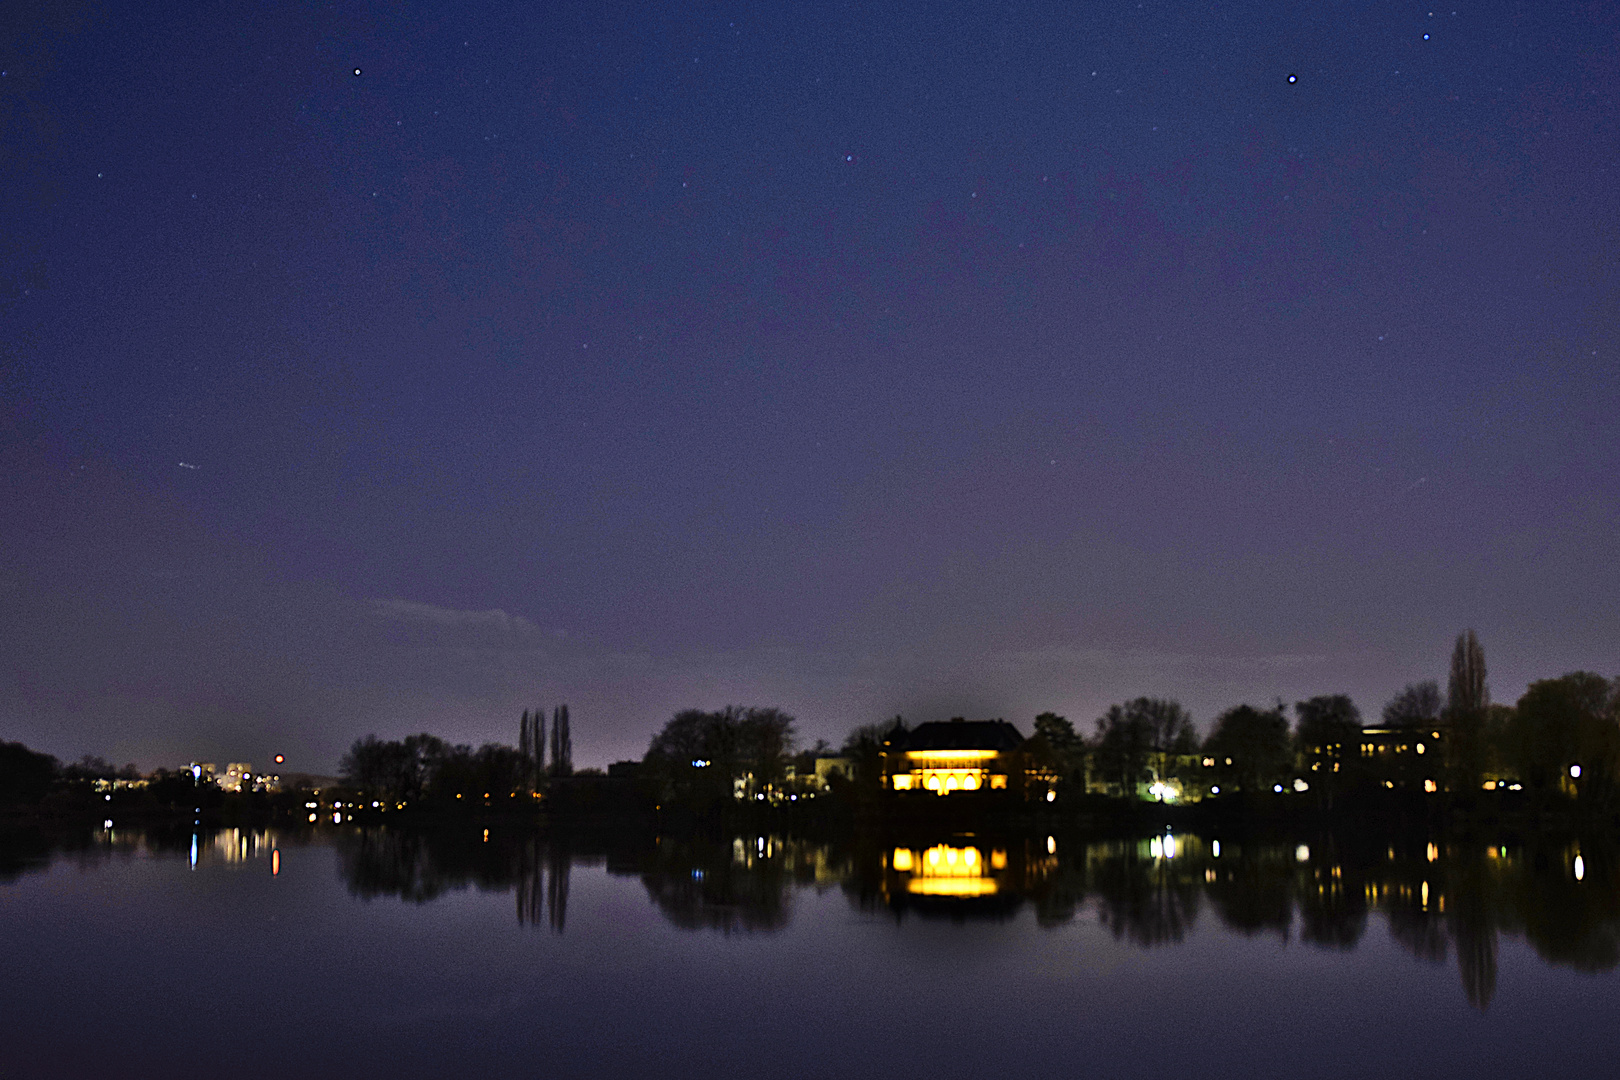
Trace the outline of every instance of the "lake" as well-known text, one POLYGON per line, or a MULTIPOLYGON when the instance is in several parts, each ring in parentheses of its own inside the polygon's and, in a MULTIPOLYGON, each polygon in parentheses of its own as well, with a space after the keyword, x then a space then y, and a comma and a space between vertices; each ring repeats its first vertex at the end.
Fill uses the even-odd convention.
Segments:
POLYGON ((828 841, 767 834, 656 836, 632 829, 560 835, 495 823, 431 829, 95 829, 55 836, 13 830, 0 847, 0 1076, 897 1076, 1310 1076, 1613 1075, 1611 1029, 1620 1001, 1620 876, 1611 846, 1579 839, 1390 837, 1368 830, 1300 837, 911 833, 828 841))

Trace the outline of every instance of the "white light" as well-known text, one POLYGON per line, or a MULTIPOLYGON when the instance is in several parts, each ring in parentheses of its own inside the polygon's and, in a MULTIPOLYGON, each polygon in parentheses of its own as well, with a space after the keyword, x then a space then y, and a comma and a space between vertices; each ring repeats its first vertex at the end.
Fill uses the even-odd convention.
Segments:
POLYGON ((1220 792, 1220 787, 1217 785, 1211 787, 1211 793, 1218 795, 1220 792))
POLYGON ((1175 839, 1172 835, 1166 834, 1162 842, 1162 850, 1164 859, 1172 859, 1176 857, 1177 853, 1177 847, 1175 839))
POLYGON ((111 796, 112 795, 108 794, 104 796, 104 800, 110 802, 111 800, 111 796))
POLYGON ((102 827, 106 830, 111 830, 113 826, 113 821, 110 819, 105 819, 102 827))
POLYGON ((1296 778, 1293 783, 1294 792, 1302 793, 1308 790, 1308 783, 1304 780, 1300 778, 1296 778))
POLYGON ((1583 857, 1578 854, 1574 857, 1573 866, 1573 871, 1575 880, 1579 881, 1583 880, 1585 870, 1583 857))
POLYGON ((341 823, 342 819, 342 814, 339 812, 334 812, 333 817, 333 823, 341 823))
POLYGON ((1579 778, 1582 772, 1580 764, 1572 764, 1569 768, 1569 775, 1573 778, 1579 778))
POLYGON ((1056 795, 1055 791, 1048 791, 1046 795, 1046 801, 1050 803, 1055 801, 1056 795))
POLYGON ((1310 850, 1308 846, 1301 844, 1296 847, 1295 852, 1296 861, 1301 863, 1308 862, 1310 858, 1310 850))
POLYGON ((1163 847, 1162 842, 1158 837, 1150 839, 1149 852, 1151 858, 1158 859, 1163 857, 1163 847))
POLYGON ((1057 847, 1055 837, 1051 836, 1048 836, 1047 841, 1047 851, 1049 855, 1056 853, 1057 847))
POLYGON ((199 765, 193 765, 191 770, 195 781, 200 779, 201 769, 199 765))
POLYGON ((1281 784, 1275 784, 1274 787, 1274 793, 1280 793, 1284 790, 1281 784))
POLYGON ((1214 858, 1219 858, 1221 853, 1221 846, 1219 840, 1212 841, 1212 854, 1214 858))

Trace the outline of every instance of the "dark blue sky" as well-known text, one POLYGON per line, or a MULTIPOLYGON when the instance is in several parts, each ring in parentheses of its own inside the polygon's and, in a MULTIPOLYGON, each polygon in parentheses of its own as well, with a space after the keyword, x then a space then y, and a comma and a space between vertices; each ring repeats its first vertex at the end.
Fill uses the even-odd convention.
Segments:
POLYGON ((1513 700, 1528 680, 1583 667, 1614 674, 1620 620, 1617 113, 1620 19, 1609 4, 1126 4, 868 5, 64 5, 10 13, 0 35, 0 304, 0 733, 70 758, 89 751, 150 766, 201 756, 329 768, 355 735, 430 729, 460 740, 511 739, 522 707, 568 701, 583 763, 634 755, 676 707, 781 704, 811 741, 887 716, 1067 714, 1085 728, 1111 702, 1145 693, 1180 697, 1203 723, 1234 703, 1349 691, 1370 715, 1408 679, 1442 676, 1453 635, 1479 629, 1498 699, 1513 700))

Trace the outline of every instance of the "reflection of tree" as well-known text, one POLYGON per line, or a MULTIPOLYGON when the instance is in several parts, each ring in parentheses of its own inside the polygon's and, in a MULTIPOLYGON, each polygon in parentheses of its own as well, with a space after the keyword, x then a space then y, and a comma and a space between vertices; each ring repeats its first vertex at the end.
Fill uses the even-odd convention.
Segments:
POLYGON ((518 922, 522 925, 540 926, 543 918, 553 931, 560 933, 565 929, 572 856, 566 840, 556 840, 543 844, 537 839, 531 839, 525 848, 516 885, 516 902, 518 922))
POLYGON ((9 882, 31 871, 41 871, 48 868, 53 847, 52 841, 39 829, 25 828, 0 830, 0 883, 9 882))
POLYGON ((569 855, 565 846, 521 831, 492 837, 474 830, 408 830, 379 828, 338 835, 337 843, 341 873, 351 894, 366 899, 391 896, 422 905, 447 893, 473 887, 483 891, 503 891, 516 887, 519 922, 538 924, 545 909, 549 908, 548 922, 554 930, 562 931, 567 900, 569 855))
POLYGON ((729 844, 714 838, 678 840, 666 837, 639 861, 639 876, 650 897, 670 922, 683 929, 714 930, 726 934, 776 931, 788 925, 791 913, 789 894, 790 874, 801 853, 794 844, 771 838, 767 847, 763 838, 737 838, 729 844))
POLYGON ((561 933, 565 926, 572 860, 566 846, 554 845, 550 848, 547 862, 549 871, 546 891, 549 910, 549 924, 554 931, 561 933))
POLYGON ((1358 873, 1335 860, 1324 860, 1301 869, 1303 876, 1298 883, 1301 940, 1318 947, 1348 951, 1356 947, 1365 931, 1367 920, 1366 886, 1358 873))
POLYGON ((1576 843, 1556 844, 1544 842, 1529 849, 1516 861, 1521 869, 1511 877, 1510 904, 1525 937, 1542 959, 1586 972, 1612 971, 1620 962, 1620 881, 1611 844, 1587 840, 1576 843), (1577 881, 1573 872, 1575 857, 1581 857, 1582 879, 1577 881))
POLYGON ((1498 902, 1493 893, 1490 871, 1483 853, 1476 847, 1469 847, 1455 858, 1450 865, 1446 889, 1450 905, 1448 912, 1448 929, 1456 944, 1459 975, 1467 998, 1474 1007, 1483 1011, 1489 1006, 1496 990, 1498 940, 1497 923, 1492 913, 1498 902))
POLYGON ((1288 854, 1282 849, 1259 848, 1252 850, 1246 848, 1220 860, 1208 890, 1217 913, 1226 926, 1246 936, 1272 932, 1287 940, 1292 914, 1292 876, 1288 854))
POLYGON ((1088 853, 1090 883, 1097 896, 1098 919, 1117 939, 1148 947, 1181 942, 1196 921, 1200 900, 1200 886, 1191 873, 1191 860, 1141 857, 1137 840, 1121 844, 1095 845, 1088 853))
POLYGON ((1436 912, 1427 911, 1415 902, 1407 901, 1395 905, 1388 911, 1391 935, 1404 949, 1420 960, 1436 964, 1445 963, 1448 953, 1448 943, 1444 921, 1436 912))

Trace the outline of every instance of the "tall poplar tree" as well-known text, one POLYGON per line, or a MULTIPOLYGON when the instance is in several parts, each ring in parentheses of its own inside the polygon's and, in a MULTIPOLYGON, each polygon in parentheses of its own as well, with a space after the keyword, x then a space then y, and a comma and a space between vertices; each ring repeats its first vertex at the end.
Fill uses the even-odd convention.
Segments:
POLYGON ((1449 762, 1452 790, 1462 792, 1478 791, 1487 760, 1486 720, 1490 704, 1484 653, 1474 630, 1468 629, 1457 637, 1451 659, 1444 717, 1450 728, 1449 762))
POLYGON ((568 707, 564 703, 553 710, 551 739, 552 775, 562 777, 572 775, 572 749, 568 707))

